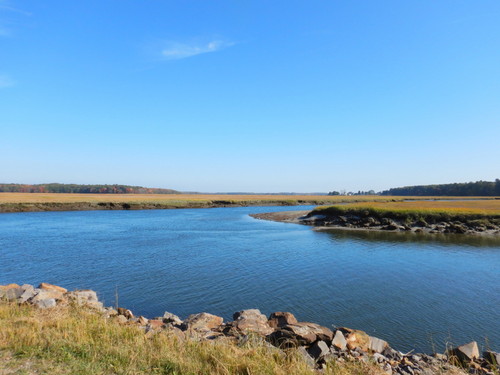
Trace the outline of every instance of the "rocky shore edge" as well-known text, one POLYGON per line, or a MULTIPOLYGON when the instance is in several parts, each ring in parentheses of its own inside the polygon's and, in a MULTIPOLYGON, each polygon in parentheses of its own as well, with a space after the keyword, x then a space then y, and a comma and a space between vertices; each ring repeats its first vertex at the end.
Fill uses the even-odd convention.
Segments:
POLYGON ((69 291, 62 287, 42 282, 37 288, 30 284, 20 285, 16 284, 0 285, 0 302, 9 303, 28 304, 40 309, 53 309, 70 305, 75 305, 83 309, 90 309, 108 319, 113 320, 122 325, 134 325, 143 330, 145 335, 152 336, 166 331, 174 335, 180 340, 213 341, 224 340, 237 345, 255 339, 283 353, 290 348, 295 348, 307 364, 320 372, 327 362, 334 361, 339 363, 353 361, 370 362, 377 365, 386 374, 413 375, 428 375, 450 370, 465 371, 471 374, 492 375, 498 374, 500 361, 500 353, 489 350, 480 353, 477 342, 473 341, 460 346, 451 348, 444 353, 427 354, 403 353, 393 348, 384 340, 370 336, 366 332, 345 327, 331 329, 311 322, 299 322, 291 312, 273 312, 268 318, 257 309, 241 310, 233 314, 233 320, 225 323, 221 317, 204 312, 191 315, 184 320, 169 312, 165 312, 163 316, 151 319, 141 316, 135 316, 130 309, 106 307, 98 299, 96 292, 91 290, 79 290, 69 291))
POLYGON ((343 214, 326 213, 322 214, 314 210, 310 211, 294 211, 251 214, 250 216, 258 219, 289 223, 293 223, 313 226, 317 229, 341 229, 364 230, 396 232, 405 232, 439 234, 459 234, 496 236, 500 236, 500 226, 489 221, 479 220, 463 220, 440 221, 432 222, 421 220, 408 221, 408 220, 391 217, 378 217, 371 215, 367 212, 362 212, 354 214, 349 213, 343 214))

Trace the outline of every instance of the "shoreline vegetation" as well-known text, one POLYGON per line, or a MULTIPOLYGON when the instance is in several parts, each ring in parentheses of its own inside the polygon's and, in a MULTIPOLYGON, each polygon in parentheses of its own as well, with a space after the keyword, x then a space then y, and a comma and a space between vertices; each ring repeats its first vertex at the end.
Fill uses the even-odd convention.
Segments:
POLYGON ((359 202, 330 206, 318 207, 310 211, 296 211, 255 214, 250 216, 259 219, 295 223, 313 226, 317 229, 342 229, 424 233, 446 233, 500 236, 500 200, 465 200, 455 201, 451 200, 435 201, 359 202))
POLYGON ((330 205, 340 203, 367 202, 397 202, 407 200, 416 200, 420 201, 438 199, 444 199, 463 200, 468 199, 493 201, 496 197, 424 197, 362 196, 291 195, 244 195, 222 194, 84 194, 62 193, 10 193, 0 193, 0 213, 27 212, 60 211, 105 210, 134 210, 157 209, 202 208, 252 206, 330 205))
POLYGON ((483 375, 497 375, 500 354, 487 348, 482 352, 475 341, 459 346, 447 347, 444 353, 423 354, 399 352, 382 339, 370 336, 362 331, 344 327, 325 327, 311 322, 299 322, 290 312, 274 312, 268 317, 256 309, 235 312, 232 321, 223 322, 223 318, 204 312, 191 315, 184 320, 169 312, 152 319, 134 315, 132 311, 121 307, 104 307, 93 290, 70 290, 43 282, 39 286, 10 284, 0 286, 0 374, 33 374, 38 373, 79 374, 271 374, 380 375, 384 374, 415 375, 464 375, 468 373, 483 375))

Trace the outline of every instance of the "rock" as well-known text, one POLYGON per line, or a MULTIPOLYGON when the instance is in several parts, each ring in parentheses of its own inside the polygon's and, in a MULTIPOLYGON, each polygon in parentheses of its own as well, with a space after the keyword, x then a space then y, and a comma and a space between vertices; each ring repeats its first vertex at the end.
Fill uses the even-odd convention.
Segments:
POLYGON ((335 335, 332 341, 332 346, 339 350, 343 350, 346 348, 347 342, 343 334, 340 330, 335 331, 335 335))
POLYGON ((235 328, 239 332, 243 334, 247 334, 251 332, 266 336, 273 332, 275 330, 269 326, 267 317, 263 314, 257 309, 247 309, 249 310, 244 310, 234 313, 233 316, 234 321, 229 323, 228 326, 235 328))
POLYGON ((357 330, 348 329, 344 328, 343 330, 347 330, 348 332, 346 339, 347 343, 346 345, 348 349, 352 350, 356 348, 359 348, 364 351, 368 351, 370 343, 370 336, 363 331, 357 330))
POLYGON ((309 367, 314 368, 315 366, 315 361, 309 354, 306 349, 302 346, 301 346, 297 348, 297 352, 300 358, 301 357, 304 361, 309 367))
POLYGON ((154 330, 163 328, 165 325, 163 321, 161 320, 160 320, 153 319, 148 321, 148 326, 149 328, 154 330))
POLYGON ((30 301, 33 303, 35 303, 38 301, 49 299, 62 300, 64 295, 64 293, 60 291, 56 290, 44 289, 35 289, 36 294, 32 297, 30 301))
POLYGON ((268 321, 269 326, 276 329, 284 326, 290 324, 294 324, 298 322, 294 315, 292 313, 288 312, 274 312, 270 314, 268 321))
POLYGON ((467 363, 475 359, 479 358, 480 354, 479 353, 479 349, 477 343, 478 342, 473 341, 469 343, 452 349, 451 348, 450 354, 451 354, 459 359, 458 360, 462 362, 463 363, 467 363))
POLYGON ((104 310, 105 314, 109 317, 116 316, 118 315, 118 311, 111 307, 106 307, 104 310))
POLYGON ((171 323, 176 325, 180 325, 182 324, 182 320, 176 315, 173 314, 169 312, 165 312, 162 319, 164 323, 171 323))
POLYGON ((9 284, 4 286, 0 286, 0 298, 5 299, 9 301, 16 301, 24 292, 24 291, 20 285, 16 284, 9 284))
POLYGON ((369 349, 374 352, 379 353, 381 353, 389 346, 387 342, 381 339, 375 337, 369 336, 369 349))
POLYGON ((134 318, 134 315, 131 310, 129 310, 125 308, 118 307, 118 309, 117 310, 119 315, 123 316, 129 320, 134 318))
POLYGON ((484 351, 483 354, 483 358, 491 364, 495 366, 499 366, 500 364, 500 353, 495 352, 491 351, 484 351))
POLYGON ((116 318, 117 322, 120 324, 125 324, 129 321, 128 320, 124 315, 118 315, 116 318))
POLYGON ((148 324, 148 319, 144 318, 146 317, 140 316, 139 317, 137 322, 142 326, 144 326, 148 324))
POLYGON ((326 355, 330 353, 330 351, 329 347, 325 342, 320 340, 321 341, 316 341, 307 351, 312 357, 316 359, 316 361, 323 359, 326 355))
POLYGON ((222 325, 223 321, 222 317, 217 316, 204 312, 203 313, 193 314, 188 317, 182 324, 182 329, 185 330, 189 329, 199 331, 207 331, 212 330, 218 328, 222 325))
POLYGON ((46 290, 50 290, 57 291, 63 293, 63 294, 67 292, 67 289, 63 288, 59 286, 53 285, 48 283, 44 283, 42 282, 38 287, 38 289, 46 290))
POLYGON ((104 312, 105 310, 102 303, 98 301, 98 298, 96 292, 92 290, 76 290, 71 292, 66 293, 65 296, 74 301, 78 304, 88 306, 104 312))
POLYGON ((377 353, 373 354, 373 359, 378 363, 383 363, 387 362, 387 358, 381 354, 376 352, 377 353))
POLYGON ((400 361, 403 357, 402 353, 393 349, 389 347, 387 347, 380 353, 383 355, 387 358, 391 360, 398 361, 400 361))
POLYGON ((52 298, 47 298, 49 299, 44 299, 35 301, 34 304, 36 306, 41 309, 51 308, 56 306, 56 299, 52 298))
POLYGON ((317 340, 321 340, 331 344, 333 337, 333 332, 327 328, 314 323, 304 322, 298 322, 298 323, 286 325, 272 333, 268 337, 275 346, 284 347, 293 347, 312 344, 317 340))
POLYGON ((26 302, 35 296, 37 292, 33 286, 28 284, 26 284, 21 287, 23 290, 23 291, 22 295, 18 298, 18 302, 20 303, 24 303, 26 302))

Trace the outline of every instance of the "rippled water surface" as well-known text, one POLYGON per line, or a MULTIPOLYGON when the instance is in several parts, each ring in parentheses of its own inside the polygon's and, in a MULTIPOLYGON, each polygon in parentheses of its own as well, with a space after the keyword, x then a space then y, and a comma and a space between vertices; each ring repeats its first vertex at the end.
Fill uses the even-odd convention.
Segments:
POLYGON ((357 328, 387 340, 396 349, 422 351, 443 350, 446 342, 461 343, 475 339, 500 351, 500 240, 452 236, 443 236, 345 231, 317 232, 305 226, 255 220, 247 215, 252 213, 304 209, 309 207, 247 207, 230 208, 169 210, 60 212, 0 214, 0 284, 13 282, 35 284, 44 281, 70 288, 88 288, 96 290, 107 305, 113 305, 118 294, 119 304, 148 317, 162 315, 165 310, 184 317, 191 313, 207 311, 229 319, 234 311, 246 308, 258 308, 267 315, 273 311, 291 311, 301 320, 357 328))

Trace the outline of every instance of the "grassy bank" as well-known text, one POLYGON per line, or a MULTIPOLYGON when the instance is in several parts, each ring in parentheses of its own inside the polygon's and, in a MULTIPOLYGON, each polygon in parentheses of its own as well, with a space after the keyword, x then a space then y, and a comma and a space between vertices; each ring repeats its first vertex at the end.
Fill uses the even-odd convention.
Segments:
POLYGON ((279 206, 304 205, 319 205, 349 202, 362 202, 375 201, 386 202, 406 199, 402 197, 360 196, 324 196, 302 195, 246 195, 196 194, 64 194, 25 193, 0 193, 0 212, 54 211, 89 210, 138 209, 164 209, 187 208, 201 208, 235 206, 255 206, 274 205, 279 206))
MULTIPOLYGON (((58 211, 99 210, 146 209, 202 208, 236 206, 259 206, 328 205, 340 203, 367 202, 398 202, 408 199, 426 200, 431 197, 401 197, 379 196, 340 196, 310 195, 243 195, 221 194, 93 194, 57 194, 35 193, 0 193, 0 212, 58 211)), ((453 199, 464 199, 459 197, 453 197, 453 199)), ((482 198, 487 201, 492 198, 482 198)))
POLYGON ((330 216, 347 215, 356 215, 362 217, 373 217, 379 219, 387 218, 410 222, 423 221, 427 223, 449 222, 453 221, 470 222, 476 220, 500 224, 500 200, 496 199, 484 200, 448 201, 430 201, 366 202, 360 202, 316 208, 312 213, 312 215, 318 214, 330 216))
MULTIPOLYGON (((39 310, 32 307, 0 302, 0 374, 32 374, 39 373, 62 374, 284 374, 315 374, 294 350, 280 351, 257 340, 251 340, 241 346, 227 341, 183 341, 166 331, 150 336, 136 326, 118 324, 115 320, 106 319, 95 313, 83 310, 79 307, 64 307, 46 310, 39 310)), ((330 364, 323 373, 343 375, 382 374, 381 370, 375 365, 370 363, 365 364, 359 362, 330 364)))

